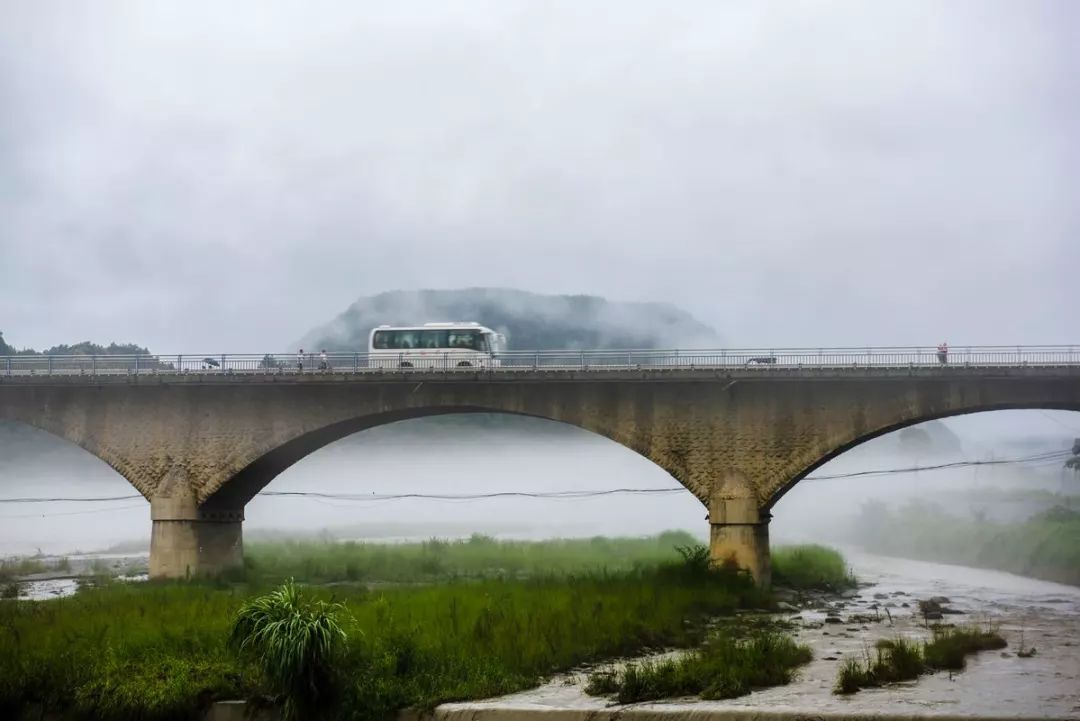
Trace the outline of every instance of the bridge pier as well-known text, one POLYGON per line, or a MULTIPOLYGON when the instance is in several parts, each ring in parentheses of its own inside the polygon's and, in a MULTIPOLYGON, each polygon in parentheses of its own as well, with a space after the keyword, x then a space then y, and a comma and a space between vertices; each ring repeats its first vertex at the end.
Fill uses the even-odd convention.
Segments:
POLYGON ((771 514, 760 511, 755 498, 715 498, 710 503, 710 559, 714 566, 733 565, 749 571, 759 586, 768 587, 771 582, 771 563, 768 528, 771 514))
POLYGON ((175 497, 154 497, 151 501, 152 531, 149 564, 150 579, 184 579, 199 576, 213 576, 243 566, 242 526, 243 510, 201 509, 190 496, 175 497))

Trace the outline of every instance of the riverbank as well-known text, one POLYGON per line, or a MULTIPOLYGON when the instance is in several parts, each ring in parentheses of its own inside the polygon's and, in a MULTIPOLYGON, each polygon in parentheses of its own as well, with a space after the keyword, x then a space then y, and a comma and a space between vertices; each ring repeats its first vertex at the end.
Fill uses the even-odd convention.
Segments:
MULTIPOLYGON (((533 563, 524 579, 505 572, 475 577, 454 571, 453 562, 441 570, 455 575, 451 580, 401 583, 337 581, 337 571, 320 572, 332 585, 308 589, 313 598, 342 604, 340 617, 349 640, 333 663, 342 678, 340 707, 351 720, 379 719, 393 710, 411 706, 429 708, 446 701, 491 697, 536 686, 550 674, 607 659, 699 645, 718 617, 740 623, 737 611, 765 608, 771 601, 744 573, 708 569, 707 552, 702 546, 667 547, 666 562, 625 558, 631 567, 622 570, 590 569, 593 556, 576 552, 586 547, 650 548, 639 539, 592 539, 569 542, 579 563, 557 562, 561 572, 546 571, 542 562, 533 563)), ((226 641, 236 609, 266 588, 257 583, 147 584, 105 583, 50 602, 0 602, 0 718, 16 718, 43 705, 65 717, 154 720, 194 717, 211 699, 255 697, 267 691, 252 660, 229 650, 226 641)), ((483 538, 459 544, 427 544, 426 552, 474 559, 477 553, 520 552, 519 545, 501 546, 483 538)), ((394 547, 386 553, 413 553, 416 549, 394 547)))

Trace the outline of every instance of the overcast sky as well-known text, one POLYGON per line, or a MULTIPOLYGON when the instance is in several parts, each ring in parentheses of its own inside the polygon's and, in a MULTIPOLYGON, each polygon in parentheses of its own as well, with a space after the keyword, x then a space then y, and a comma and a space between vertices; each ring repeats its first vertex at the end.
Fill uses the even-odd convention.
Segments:
POLYGON ((490 285, 674 302, 713 326, 733 345, 787 345, 1076 342, 1080 263, 1080 6, 1071 2, 903 1, 887 2, 429 2, 63 2, 11 0, 0 7, 0 328, 10 343, 39 347, 85 339, 135 341, 159 351, 278 351, 361 296, 386 290, 490 285))

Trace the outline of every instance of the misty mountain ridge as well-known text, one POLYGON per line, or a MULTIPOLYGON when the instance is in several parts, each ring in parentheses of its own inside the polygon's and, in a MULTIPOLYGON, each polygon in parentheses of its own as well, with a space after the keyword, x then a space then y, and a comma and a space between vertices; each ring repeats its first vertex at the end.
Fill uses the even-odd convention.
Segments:
POLYGON ((931 462, 960 460, 968 455, 964 441, 942 420, 931 420, 888 433, 855 446, 836 459, 841 465, 873 466, 879 464, 876 459, 891 458, 898 462, 914 465, 931 462))
POLYGON ((505 335, 510 350, 529 350, 717 347, 721 343, 719 333, 683 310, 667 303, 610 301, 599 296, 542 294, 503 288, 469 288, 448 290, 391 291, 360 298, 330 322, 310 331, 295 346, 306 348, 325 348, 331 351, 351 351, 367 348, 370 331, 381 324, 418 325, 428 322, 476 321, 505 335))

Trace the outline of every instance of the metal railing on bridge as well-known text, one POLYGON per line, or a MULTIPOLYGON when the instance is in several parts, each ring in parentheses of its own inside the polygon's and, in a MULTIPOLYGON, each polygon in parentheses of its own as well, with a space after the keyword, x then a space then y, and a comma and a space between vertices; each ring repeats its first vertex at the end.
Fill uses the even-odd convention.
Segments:
POLYGON ((824 368, 856 368, 975 367, 1060 367, 1080 365, 1080 346, 974 346, 950 348, 943 360, 936 347, 791 348, 759 349, 506 351, 490 359, 456 351, 431 351, 419 357, 415 351, 395 355, 348 352, 327 353, 325 363, 319 354, 243 354, 51 355, 27 354, 0 356, 0 375, 62 375, 275 374, 423 372, 508 374, 534 370, 569 371, 696 369, 744 369, 765 372, 771 369, 824 368))

